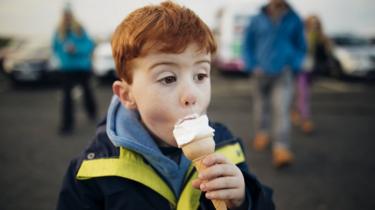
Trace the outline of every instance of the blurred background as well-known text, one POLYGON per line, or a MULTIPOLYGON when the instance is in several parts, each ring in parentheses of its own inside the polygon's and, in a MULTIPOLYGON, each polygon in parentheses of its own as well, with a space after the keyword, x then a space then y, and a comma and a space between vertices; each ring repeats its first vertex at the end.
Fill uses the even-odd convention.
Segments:
MULTIPOLYGON (((44 0, 19 1, 15 0, 1 0, 0 5, 0 45, 2 49, 0 53, 1 70, 11 77, 12 81, 21 80, 37 80, 41 77, 46 77, 45 72, 56 66, 56 62, 49 51, 53 33, 59 22, 65 4, 69 2, 76 17, 95 40, 97 44, 97 48, 94 54, 94 69, 97 76, 107 76, 113 74, 108 70, 103 69, 111 62, 107 59, 110 52, 109 42, 111 34, 119 22, 131 11, 145 4, 159 2, 157 1, 133 1, 135 2, 116 0, 105 1, 97 0, 56 0, 52 1, 44 0), (30 58, 41 61, 34 65, 49 68, 42 71, 24 72, 20 69, 14 68, 20 61, 30 58), (42 62, 48 58, 48 63, 42 62)), ((318 16, 322 22, 325 33, 331 38, 334 44, 334 53, 337 68, 325 72, 335 77, 344 75, 355 76, 367 76, 369 69, 374 69, 374 52, 373 47, 375 40, 375 30, 374 26, 375 14, 375 3, 370 0, 360 0, 356 1, 344 0, 289 0, 288 2, 295 8, 302 18, 312 14, 318 16)), ((244 27, 249 21, 251 16, 256 14, 262 4, 266 4, 266 0, 231 1, 227 0, 209 1, 182 0, 178 2, 187 6, 194 10, 216 33, 220 47, 218 55, 222 66, 236 67, 241 71, 241 61, 233 62, 240 57, 241 50, 240 46, 244 27)))
MULTIPOLYGON (((250 142, 253 135, 252 102, 250 80, 252 75, 245 70, 241 56, 243 28, 268 0, 181 0, 175 1, 192 9, 205 21, 214 32, 219 46, 213 65, 213 97, 209 113, 212 119, 226 123, 242 139, 247 150, 247 158, 251 169, 263 183, 274 188, 277 209, 285 210, 318 209, 375 209, 375 185, 372 179, 375 175, 375 164, 373 152, 375 148, 375 12, 375 2, 371 0, 287 0, 303 18, 312 15, 318 16, 332 44, 332 64, 320 72, 312 88, 311 107, 316 128, 313 134, 306 135, 297 128, 293 128, 292 137, 296 160, 295 164, 283 170, 276 170, 271 164, 270 155, 253 151, 250 142)), ((112 94, 110 84, 115 78, 110 42, 111 33, 124 17, 131 11, 141 6, 161 1, 87 0, 0 0, 0 163, 1 167, 0 184, 0 209, 9 210, 36 209, 54 209, 61 181, 70 159, 78 155, 95 133, 95 124, 87 121, 80 106, 81 90, 73 89, 73 97, 76 104, 77 131, 69 137, 57 135, 61 98, 59 89, 60 79, 57 73, 57 61, 53 55, 51 46, 53 34, 59 23, 64 7, 68 1, 76 17, 95 41, 95 49, 93 53, 93 73, 92 84, 98 103, 98 117, 104 117, 112 94)))

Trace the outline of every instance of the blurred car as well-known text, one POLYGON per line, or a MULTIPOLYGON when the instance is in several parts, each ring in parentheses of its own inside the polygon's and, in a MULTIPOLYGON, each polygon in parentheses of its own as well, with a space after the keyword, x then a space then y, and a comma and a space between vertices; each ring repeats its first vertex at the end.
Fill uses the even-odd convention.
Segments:
POLYGON ((7 55, 12 53, 20 48, 23 43, 23 40, 15 38, 8 38, 6 41, 4 38, 3 44, 0 49, 0 65, 1 73, 4 73, 4 62, 5 58, 7 55))
POLYGON ((116 79, 115 66, 114 60, 112 54, 112 50, 110 42, 106 41, 98 44, 97 45, 94 51, 93 56, 93 69, 94 75, 100 79, 101 80, 112 80, 116 79))
POLYGON ((333 54, 336 65, 334 66, 337 67, 331 70, 331 75, 336 76, 346 76, 366 78, 367 77, 375 77, 375 46, 371 45, 369 40, 358 36, 350 35, 338 35, 331 37, 333 44, 333 54))
POLYGON ((42 82, 49 81, 56 78, 57 66, 56 60, 53 57, 51 52, 50 43, 47 41, 38 40, 34 39, 30 39, 26 41, 22 41, 20 45, 10 51, 5 55, 4 62, 4 70, 5 74, 9 76, 12 82, 15 84, 27 82, 42 82))

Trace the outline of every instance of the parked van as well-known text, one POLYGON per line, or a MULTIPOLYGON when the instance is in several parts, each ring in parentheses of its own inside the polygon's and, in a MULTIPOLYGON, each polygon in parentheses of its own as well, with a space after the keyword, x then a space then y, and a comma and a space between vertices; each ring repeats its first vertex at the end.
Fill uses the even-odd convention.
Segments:
POLYGON ((243 37, 244 31, 250 22, 251 18, 256 12, 259 7, 253 4, 233 4, 235 3, 225 6, 218 11, 216 17, 216 23, 214 31, 218 46, 218 50, 215 58, 214 59, 214 66, 221 71, 227 71, 242 72, 247 73, 244 67, 244 62, 242 58, 242 49, 243 37))

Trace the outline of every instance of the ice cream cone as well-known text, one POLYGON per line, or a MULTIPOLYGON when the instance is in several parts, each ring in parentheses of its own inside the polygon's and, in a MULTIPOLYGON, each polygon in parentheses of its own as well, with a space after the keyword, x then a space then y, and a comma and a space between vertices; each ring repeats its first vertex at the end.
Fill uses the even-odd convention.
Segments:
MULTIPOLYGON (((215 143, 212 136, 208 136, 206 137, 194 140, 189 143, 182 146, 182 148, 183 152, 188 159, 192 160, 195 167, 198 172, 198 173, 202 171, 207 168, 206 167, 202 161, 206 156, 212 153, 214 153, 215 147, 215 143)), ((211 200, 216 210, 227 210, 226 203, 222 200, 211 200)))
MULTIPOLYGON (((188 159, 192 161, 198 173, 204 170, 206 167, 202 162, 203 158, 210 154, 214 153, 215 149, 215 142, 213 138, 214 134, 214 129, 209 126, 208 119, 206 115, 198 116, 197 114, 193 114, 185 117, 177 122, 174 128, 173 133, 174 136, 178 145, 182 150, 184 154, 188 159)), ((216 210, 226 210, 227 208, 225 202, 222 200, 211 200, 216 210)))

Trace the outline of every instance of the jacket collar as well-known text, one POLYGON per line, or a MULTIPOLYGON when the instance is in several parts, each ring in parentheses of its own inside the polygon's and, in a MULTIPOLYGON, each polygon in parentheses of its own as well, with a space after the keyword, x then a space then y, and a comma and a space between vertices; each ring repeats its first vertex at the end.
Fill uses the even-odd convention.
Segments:
POLYGON ((168 182, 172 187, 177 195, 179 193, 182 183, 183 176, 186 172, 191 162, 183 154, 178 164, 163 154, 160 150, 155 141, 141 122, 139 113, 136 111, 126 109, 120 102, 117 96, 113 96, 107 115, 107 124, 106 131, 109 138, 114 145, 126 148, 136 152, 144 157, 146 161, 152 165, 168 182))

